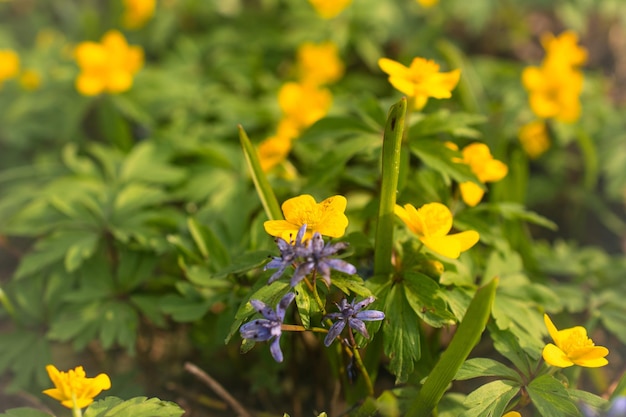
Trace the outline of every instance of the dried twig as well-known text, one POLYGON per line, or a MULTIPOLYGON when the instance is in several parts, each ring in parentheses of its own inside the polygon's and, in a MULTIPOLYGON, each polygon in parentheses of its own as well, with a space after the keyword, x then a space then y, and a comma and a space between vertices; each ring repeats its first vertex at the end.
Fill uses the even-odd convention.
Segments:
POLYGON ((185 362, 184 369, 192 374, 202 381, 227 403, 229 404, 232 409, 236 412, 239 417, 252 417, 252 415, 215 380, 204 371, 193 364, 189 362, 185 362))

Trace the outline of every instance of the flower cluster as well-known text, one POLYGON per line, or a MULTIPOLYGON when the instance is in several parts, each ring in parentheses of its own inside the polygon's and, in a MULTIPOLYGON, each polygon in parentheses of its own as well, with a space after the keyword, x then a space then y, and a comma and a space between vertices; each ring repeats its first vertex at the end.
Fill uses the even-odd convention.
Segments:
POLYGON ((449 258, 458 258, 462 252, 468 250, 478 242, 479 238, 479 234, 475 231, 471 230, 453 234, 448 234, 452 227, 453 219, 452 214, 446 206, 440 203, 428 203, 417 209, 412 204, 405 204, 404 207, 396 205, 395 209, 395 213, 419 239, 425 246, 434 252, 449 258))
POLYGON ((123 0, 124 6, 123 25, 128 29, 137 29, 145 25, 147 21, 151 19, 154 14, 156 6, 156 0, 123 0))
POLYGON ((41 85, 41 77, 37 71, 30 69, 26 69, 20 72, 21 63, 18 53, 10 49, 0 50, 0 89, 4 82, 10 79, 17 78, 21 87, 25 90, 29 91, 36 90, 41 85))
POLYGON ((412 108, 416 110, 421 110, 426 104, 429 97, 440 99, 451 97, 451 92, 459 82, 460 76, 459 68, 449 72, 440 72, 440 66, 432 60, 428 60, 420 57, 415 57, 408 68, 400 63, 387 58, 381 58, 378 62, 380 68, 389 75, 389 81, 396 89, 405 94, 412 100, 412 108))
POLYGON ((81 409, 86 407, 92 403, 94 398, 103 390, 107 390, 112 386, 108 375, 103 373, 98 375, 94 378, 87 378, 83 367, 79 366, 74 369, 67 372, 59 371, 54 365, 47 365, 46 369, 50 378, 55 386, 54 388, 44 390, 43 393, 59 401, 63 406, 73 409, 81 409))
POLYGON ((349 6, 352 0, 309 0, 309 1, 319 16, 324 19, 330 19, 335 17, 341 13, 347 6, 349 6))
POLYGON ((546 129, 539 129, 536 124, 545 123, 545 119, 552 119, 563 122, 570 123, 578 119, 581 111, 580 96, 583 84, 583 75, 579 68, 587 61, 587 51, 578 45, 578 38, 575 32, 567 31, 556 37, 549 33, 542 36, 541 42, 546 54, 540 66, 530 66, 525 68, 522 74, 522 82, 529 94, 529 105, 534 114, 542 120, 535 122, 533 126, 520 131, 519 138, 523 147, 528 153, 531 158, 536 158, 549 147, 549 140, 546 129))
MULTIPOLYGON (((500 161, 493 158, 487 145, 480 143, 472 143, 462 149, 463 160, 458 161, 468 165, 481 183, 494 182, 499 181, 507 175, 508 171, 507 165, 500 161)), ((468 181, 460 184, 459 186, 463 200, 468 206, 473 207, 477 205, 482 199, 484 195, 484 190, 474 182, 468 181)), ((458 150, 457 145, 448 141, 445 145, 452 149, 458 150)))
POLYGON ((74 54, 81 71, 76 80, 76 88, 82 94, 88 96, 97 95, 104 92, 111 93, 120 93, 130 89, 133 82, 133 76, 143 66, 143 50, 137 46, 129 46, 124 36, 119 31, 109 30, 102 38, 100 43, 88 41, 80 43, 75 49, 74 54))
POLYGON ((375 298, 371 296, 357 303, 355 299, 349 304, 346 299, 342 299, 338 305, 339 312, 327 314, 326 317, 332 320, 337 320, 331 327, 324 341, 324 343, 327 347, 331 345, 334 340, 341 334, 346 325, 360 333, 365 339, 369 337, 364 321, 377 321, 382 320, 386 317, 383 312, 376 310, 368 310, 362 311, 365 307, 374 302, 375 298))
POLYGON ((317 44, 306 42, 301 45, 297 52, 296 69, 298 80, 285 83, 281 87, 278 93, 278 100, 282 118, 278 125, 277 133, 263 141, 258 147, 259 157, 262 169, 266 172, 285 160, 291 149, 293 140, 300 136, 301 132, 326 115, 332 103, 332 93, 324 86, 335 82, 343 76, 345 66, 339 57, 338 47, 332 42, 324 42, 317 44))

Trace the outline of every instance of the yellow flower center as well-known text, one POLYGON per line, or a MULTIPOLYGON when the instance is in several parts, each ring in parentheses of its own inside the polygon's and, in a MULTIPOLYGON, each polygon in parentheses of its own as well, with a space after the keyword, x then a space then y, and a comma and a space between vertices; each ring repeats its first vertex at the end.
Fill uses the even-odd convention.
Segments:
POLYGON ((590 338, 586 337, 585 332, 579 329, 574 329, 571 333, 568 338, 563 341, 561 348, 569 356, 575 353, 579 350, 589 347, 594 346, 593 342, 590 338))

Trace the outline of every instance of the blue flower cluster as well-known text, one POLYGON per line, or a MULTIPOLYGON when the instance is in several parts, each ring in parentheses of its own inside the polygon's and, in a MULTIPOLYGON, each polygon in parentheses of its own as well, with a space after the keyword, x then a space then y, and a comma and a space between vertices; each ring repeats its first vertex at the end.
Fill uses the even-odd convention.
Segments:
MULTIPOLYGON (((307 241, 302 240, 307 228, 306 224, 299 229, 294 241, 288 242, 280 237, 275 240, 280 252, 280 257, 273 257, 264 269, 277 269, 268 281, 268 285, 280 278, 289 266, 295 266, 295 271, 290 282, 291 287, 295 287, 298 283, 308 275, 314 272, 320 276, 329 287, 331 283, 330 274, 332 269, 352 275, 356 273, 356 268, 351 264, 345 261, 330 257, 348 246, 346 242, 330 243, 325 243, 321 235, 317 232, 307 241)), ((285 312, 295 297, 294 292, 289 292, 279 301, 275 311, 260 300, 252 299, 250 302, 253 308, 264 317, 253 320, 241 326, 240 331, 242 338, 258 342, 271 340, 270 351, 274 359, 278 362, 283 362, 283 355, 279 345, 285 312)), ((354 299, 350 304, 343 298, 338 305, 340 313, 330 313, 324 317, 336 321, 330 328, 324 342, 327 347, 341 334, 346 325, 357 331, 365 337, 369 337, 364 321, 382 320, 385 316, 383 312, 373 310, 367 311, 361 311, 374 301, 374 297, 369 297, 357 303, 354 299)))

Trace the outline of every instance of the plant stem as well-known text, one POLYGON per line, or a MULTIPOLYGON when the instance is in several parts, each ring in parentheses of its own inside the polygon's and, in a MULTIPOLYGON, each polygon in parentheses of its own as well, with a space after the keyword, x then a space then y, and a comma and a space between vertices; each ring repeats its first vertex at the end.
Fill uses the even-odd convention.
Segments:
POLYGON ((374 393, 373 383, 372 382, 366 368, 365 367, 354 339, 353 333, 351 328, 349 328, 349 335, 352 345, 352 349, 353 357, 356 362, 359 369, 364 378, 368 393, 368 397, 369 396, 373 397, 374 393))
POLYGON ((4 307, 8 314, 14 319, 15 319, 15 310, 12 304, 6 294, 0 286, 0 302, 4 307))
POLYGON ((377 227, 376 232, 374 262, 374 274, 390 276, 393 270, 391 260, 392 256, 393 240, 394 212, 400 166, 400 159, 401 145, 404 132, 405 119, 407 107, 407 98, 402 98, 399 102, 393 105, 390 109, 384 134, 382 156, 382 179, 377 227))

